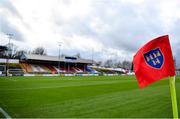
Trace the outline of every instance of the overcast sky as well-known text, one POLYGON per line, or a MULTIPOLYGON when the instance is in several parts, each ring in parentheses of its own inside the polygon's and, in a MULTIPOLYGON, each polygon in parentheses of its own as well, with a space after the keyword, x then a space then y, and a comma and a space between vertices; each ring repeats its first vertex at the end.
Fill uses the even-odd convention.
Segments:
POLYGON ((172 46, 173 54, 176 58, 178 65, 180 65, 180 1, 178 0, 0 0, 0 44, 6 44, 8 41, 6 34, 10 33, 14 34, 12 41, 14 43, 21 49, 31 50, 36 47, 41 46, 45 47, 49 55, 58 55, 58 42, 62 42, 61 53, 72 55, 78 53, 80 53, 83 58, 91 58, 93 53, 94 60, 102 60, 110 58, 117 58, 120 60, 132 60, 133 56, 142 45, 150 40, 159 36, 169 34, 170 40, 172 46))

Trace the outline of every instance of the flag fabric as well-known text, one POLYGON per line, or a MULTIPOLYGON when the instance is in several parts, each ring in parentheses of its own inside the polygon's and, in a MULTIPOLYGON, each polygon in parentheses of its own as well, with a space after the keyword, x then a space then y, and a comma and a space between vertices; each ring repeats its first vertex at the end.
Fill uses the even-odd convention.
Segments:
POLYGON ((174 60, 173 59, 171 48, 168 35, 166 35, 154 39, 149 42, 142 47, 135 55, 133 59, 133 68, 137 79, 139 84, 140 88, 142 88, 156 81, 170 76, 174 76, 175 74, 174 60))

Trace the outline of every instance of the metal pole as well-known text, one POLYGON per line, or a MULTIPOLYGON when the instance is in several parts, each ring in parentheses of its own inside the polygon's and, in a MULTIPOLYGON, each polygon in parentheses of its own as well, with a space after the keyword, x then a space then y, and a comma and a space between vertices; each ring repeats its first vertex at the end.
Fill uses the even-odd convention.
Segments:
POLYGON ((58 61, 59 59, 58 64, 58 71, 59 69, 58 74, 60 74, 60 54, 61 42, 58 42, 59 48, 59 54, 58 61))
POLYGON ((169 82, 171 97, 172 105, 173 117, 174 119, 178 119, 178 109, 177 100, 176 93, 175 80, 175 76, 170 76, 169 78, 169 82))
POLYGON ((59 46, 59 54, 58 61, 59 59, 58 64, 58 74, 60 74, 60 44, 59 46))
POLYGON ((7 34, 7 35, 9 39, 8 48, 7 52, 8 50, 8 54, 6 62, 7 63, 6 68, 6 76, 8 76, 9 65, 10 53, 10 41, 13 35, 14 34, 7 34))
POLYGON ((94 62, 93 63, 94 53, 94 49, 92 47, 92 66, 94 62))

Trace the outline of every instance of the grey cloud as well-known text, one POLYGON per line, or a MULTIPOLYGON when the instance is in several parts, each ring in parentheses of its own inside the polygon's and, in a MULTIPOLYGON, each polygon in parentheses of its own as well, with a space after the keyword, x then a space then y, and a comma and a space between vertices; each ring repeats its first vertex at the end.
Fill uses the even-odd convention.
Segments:
POLYGON ((172 45, 171 43, 173 54, 176 60, 176 64, 179 69, 180 67, 180 34, 179 36, 180 32, 180 27, 179 29, 180 23, 179 21, 180 19, 176 19, 178 20, 173 24, 175 24, 174 28, 169 32, 171 40, 172 45))
MULTIPOLYGON (((91 5, 92 9, 93 9, 91 13, 84 18, 80 18, 76 16, 69 21, 66 21, 66 23, 62 23, 63 19, 59 20, 61 21, 59 25, 61 26, 63 31, 62 33, 66 35, 70 35, 74 34, 86 36, 95 39, 104 45, 104 47, 118 49, 125 52, 130 53, 135 53, 143 44, 156 37, 163 35, 168 34, 173 37, 179 39, 179 31, 180 31, 178 27, 180 25, 175 25, 175 28, 171 31, 168 30, 164 28, 163 19, 162 19, 160 6, 162 1, 155 1, 155 0, 143 2, 142 4, 136 4, 114 0, 112 1, 105 0, 101 1, 93 1, 91 5), (103 33, 97 31, 90 26, 91 22, 96 18, 100 19, 101 22, 102 20, 102 24, 100 24, 102 28, 107 29, 107 32, 103 32, 103 33), (108 28, 104 27, 106 24, 108 28)), ((178 52, 177 46, 178 45, 174 44, 173 50, 177 52, 178 52)), ((178 57, 177 53, 176 52, 176 56, 178 57)), ((178 23, 173 23, 176 24, 178 23)))
POLYGON ((62 0, 65 5, 68 5, 72 2, 70 0, 62 0))
POLYGON ((2 9, 7 9, 8 10, 16 16, 21 17, 21 16, 14 6, 13 6, 12 2, 11 2, 8 0, 1 0, 0 3, 0 7, 4 8, 2 9))
MULTIPOLYGON (((179 46, 176 50, 176 56, 175 54, 176 64, 179 69, 180 67, 180 48, 179 46)), ((180 44, 179 42, 178 47, 180 44)))
POLYGON ((60 32, 64 35, 67 36, 72 36, 74 34, 84 36, 90 37, 94 37, 97 36, 96 32, 92 29, 90 25, 91 19, 89 17, 83 18, 79 18, 78 16, 74 18, 67 21, 65 21, 60 17, 55 18, 54 21, 57 26, 58 26, 57 29, 60 32))
POLYGON ((18 38, 15 40, 24 40, 23 37, 23 36, 19 30, 13 26, 12 25, 10 22, 10 21, 7 20, 7 18, 6 14, 9 14, 5 12, 7 11, 10 12, 13 16, 18 18, 21 22, 27 29, 31 29, 29 25, 30 24, 25 23, 21 15, 14 6, 10 0, 0 0, 0 6, 3 14, 0 13, 0 19, 1 17, 0 21, 1 21, 0 25, 2 32, 6 33, 9 32, 7 33, 12 33, 16 34, 15 38, 18 38), (4 10, 4 14, 3 12, 4 10))
POLYGON ((64 21, 61 19, 56 21, 57 25, 60 25, 60 27, 65 35, 70 35, 74 34, 88 36, 86 37, 91 37, 95 39, 103 44, 108 47, 112 47, 120 50, 124 50, 128 52, 133 52, 142 44, 142 40, 144 40, 150 36, 156 36, 158 32, 160 35, 162 30, 162 29, 158 15, 159 11, 157 10, 159 10, 157 6, 152 7, 150 10, 145 7, 145 8, 140 6, 136 6, 132 4, 122 3, 118 1, 113 2, 105 1, 103 2, 96 2, 92 4, 93 12, 89 15, 84 18, 80 18, 77 16, 69 21, 65 21, 65 23, 61 22, 64 21), (100 19, 103 22, 101 27, 104 28, 103 24, 104 25, 108 25, 109 26, 106 33, 100 33, 96 31, 90 26, 91 22, 96 18, 100 19), (113 15, 112 15, 108 13, 109 11, 113 11, 113 15), (149 17, 153 17, 153 19, 149 19, 149 17), (151 16, 147 16, 146 14, 148 14, 151 16), (57 22, 60 21, 59 23, 57 22))
POLYGON ((11 24, 11 20, 10 22, 7 18, 9 16, 5 15, 9 13, 6 13, 6 11, 10 12, 13 16, 19 18, 19 19, 26 28, 30 29, 30 26, 26 23, 24 22, 22 17, 15 7, 14 6, 11 1, 7 0, 2 0, 0 1, 0 5, 2 12, 0 14, 0 32, 3 32, 5 34, 9 33, 14 34, 13 38, 16 40, 23 41, 24 39, 24 37, 20 30, 18 28, 11 24))
POLYGON ((25 40, 24 39, 23 35, 21 33, 18 29, 19 28, 17 28, 10 23, 5 17, 1 17, 1 16, 0 14, 1 19, 0 20, 0 32, 4 33, 5 34, 9 33, 14 34, 13 38, 16 40, 21 41, 25 40))
MULTIPOLYGON (((110 28, 109 32, 107 33, 102 34, 100 39, 104 39, 104 43, 107 45, 111 45, 111 47, 115 47, 121 49, 119 50, 124 50, 134 52, 134 50, 138 48, 141 43, 142 45, 142 41, 149 37, 149 36, 154 35, 158 32, 163 31, 160 29, 162 29, 158 18, 157 16, 152 19, 149 19, 150 16, 146 18, 146 14, 150 14, 152 12, 150 11, 146 11, 146 9, 144 9, 144 11, 140 13, 138 12, 141 7, 139 8, 136 6, 129 4, 119 4, 119 6, 116 5, 118 4, 113 4, 111 7, 109 4, 105 4, 104 7, 106 10, 102 10, 101 7, 96 11, 100 11, 105 12, 104 15, 102 17, 102 13, 96 15, 101 17, 99 18, 102 18, 105 23, 103 24, 109 24, 110 28), (112 10, 115 12, 113 16, 108 16, 108 14, 105 14, 108 10, 112 10)), ((154 8, 155 10, 153 11, 158 11, 158 9, 154 8)))
MULTIPOLYGON (((180 46, 180 29, 179 27, 180 23, 178 18, 174 17, 175 20, 173 21, 174 27, 171 29, 165 29, 165 24, 163 24, 163 19, 162 19, 160 6, 163 0, 158 1, 154 0, 149 0, 144 2, 140 4, 134 4, 129 2, 118 0, 102 0, 96 1, 98 0, 92 0, 90 6, 92 10, 89 14, 82 17, 76 16, 72 17, 72 19, 65 20, 56 10, 57 5, 52 12, 52 16, 53 22, 56 27, 52 29, 55 32, 65 36, 72 37, 74 34, 94 39, 104 45, 104 48, 110 48, 122 51, 128 54, 132 54, 136 52, 143 44, 156 37, 162 35, 169 34, 171 38, 172 46, 175 56, 180 67, 180 55, 177 54, 180 52, 179 44, 180 46), (97 23, 104 31, 102 32, 98 31, 91 26, 91 23, 95 21, 95 19, 99 19, 101 23, 97 23)), ((9 32, 14 32, 16 39, 22 40, 23 36, 19 30, 12 25, 10 23, 5 17, 1 21, 1 28, 4 33, 9 32)), ((7 9, 17 16, 21 17, 21 16, 13 5, 9 0, 1 0, 0 5, 3 9, 7 9)), ((63 2, 67 7, 71 4, 72 0, 63 0, 63 2)), ((92 53, 88 53, 89 57, 92 53)), ((62 5, 62 2, 57 3, 62 5)), ((102 53, 96 53, 99 55, 102 53)), ((84 39, 85 41, 88 39, 84 39)), ((79 52, 81 51, 76 51, 79 52)))

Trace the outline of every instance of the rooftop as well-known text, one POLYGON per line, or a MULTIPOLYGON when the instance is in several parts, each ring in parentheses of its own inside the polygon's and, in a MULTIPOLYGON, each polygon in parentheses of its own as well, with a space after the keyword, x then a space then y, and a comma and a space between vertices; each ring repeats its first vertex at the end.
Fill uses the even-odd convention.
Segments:
POLYGON ((73 57, 67 56, 61 57, 59 58, 58 56, 54 56, 40 55, 28 54, 24 54, 21 58, 21 59, 30 60, 35 60, 50 61, 54 61, 59 62, 57 61, 64 62, 70 62, 79 63, 83 63, 92 64, 93 61, 93 63, 96 62, 89 59, 85 59, 79 58, 72 56, 73 57))

